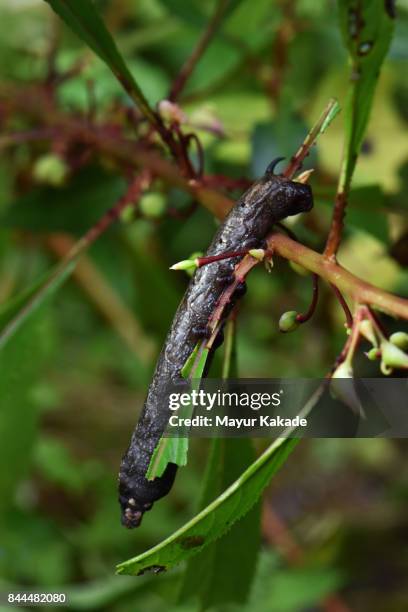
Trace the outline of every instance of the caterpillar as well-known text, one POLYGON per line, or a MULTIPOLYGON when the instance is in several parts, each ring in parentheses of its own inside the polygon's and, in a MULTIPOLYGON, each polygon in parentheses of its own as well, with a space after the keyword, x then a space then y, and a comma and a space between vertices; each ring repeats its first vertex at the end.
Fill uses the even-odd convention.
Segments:
MULTIPOLYGON (((173 485, 177 469, 175 464, 169 463, 161 476, 149 481, 145 477, 153 453, 167 425, 169 414, 162 406, 160 401, 169 382, 180 380, 182 368, 195 347, 198 339, 205 331, 208 320, 226 285, 233 279, 234 269, 241 258, 236 257, 218 261, 198 269, 192 279, 178 308, 166 340, 159 356, 143 409, 127 450, 121 462, 119 474, 119 500, 122 516, 122 524, 128 528, 138 527, 145 512, 151 508, 154 502, 167 494, 173 485)), ((264 240, 274 224, 289 216, 310 210, 314 204, 310 185, 295 182, 274 173, 275 166, 282 158, 270 163, 263 177, 254 183, 239 199, 217 231, 205 255, 210 256, 262 246, 264 240)), ((238 287, 232 299, 238 299, 243 292, 243 287, 238 287)))

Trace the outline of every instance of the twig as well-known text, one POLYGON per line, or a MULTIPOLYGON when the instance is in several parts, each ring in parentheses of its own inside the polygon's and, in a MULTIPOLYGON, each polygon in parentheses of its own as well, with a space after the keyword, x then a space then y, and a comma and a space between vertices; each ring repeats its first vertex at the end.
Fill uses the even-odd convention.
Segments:
MULTIPOLYGON (((97 128, 75 118, 65 116, 56 111, 49 112, 49 103, 39 88, 33 87, 27 93, 2 88, 6 112, 17 109, 45 122, 44 128, 59 129, 59 137, 62 133, 68 141, 85 143, 100 154, 113 160, 123 168, 144 168, 172 185, 188 192, 218 218, 223 219, 233 205, 233 201, 219 192, 206 186, 205 181, 189 180, 182 176, 178 168, 160 156, 156 152, 144 150, 139 144, 112 133, 105 128, 97 128)), ((408 301, 391 294, 363 281, 332 261, 327 260, 320 254, 281 234, 272 233, 269 238, 270 244, 280 256, 293 261, 317 274, 357 301, 368 304, 393 315, 408 319, 408 301)), ((328 121, 332 116, 336 106, 335 102, 331 101, 316 125, 292 160, 285 173, 288 176, 295 172, 307 152, 307 148, 324 128, 328 121)))
POLYGON ((351 329, 353 325, 353 317, 349 307, 342 294, 336 286, 335 284, 331 283, 330 284, 330 285, 345 314, 347 327, 351 329))
POLYGON ((318 285, 319 277, 315 272, 312 278, 313 286, 312 299, 309 307, 306 313, 296 315, 296 321, 299 323, 304 323, 308 321, 313 315, 315 311, 317 305, 318 299, 318 285))
POLYGON ((114 221, 118 219, 125 207, 132 203, 137 202, 143 187, 146 182, 147 177, 146 172, 133 180, 124 196, 102 216, 98 222, 87 231, 85 235, 78 240, 67 254, 65 260, 73 260, 82 252, 92 244, 114 221))
POLYGON ((278 106, 285 73, 289 62, 289 52, 290 44, 296 32, 296 24, 294 12, 294 0, 286 0, 282 5, 282 20, 276 33, 272 48, 272 74, 266 83, 268 91, 273 102, 278 106))
POLYGON ((282 234, 271 233, 267 241, 268 245, 277 254, 317 274, 328 282, 333 284, 341 291, 347 294, 358 303, 370 305, 382 311, 404 319, 408 319, 408 300, 394 295, 376 287, 359 278, 336 263, 328 260, 322 255, 282 234))
POLYGON ((170 101, 175 101, 179 96, 192 72, 208 46, 212 38, 216 32, 220 24, 226 8, 228 4, 228 0, 219 0, 216 9, 207 26, 198 41, 190 56, 187 59, 173 83, 168 97, 170 101))
POLYGON ((335 260, 336 256, 341 240, 344 223, 345 211, 347 204, 348 192, 342 190, 337 192, 335 199, 335 203, 333 213, 332 220, 328 236, 324 253, 327 258, 335 260))
POLYGON ((283 172, 283 175, 288 178, 293 178, 296 172, 300 169, 305 158, 309 153, 310 149, 315 142, 318 136, 325 130, 327 126, 338 112, 339 108, 338 103, 335 99, 331 99, 319 118, 306 137, 304 141, 296 153, 291 159, 287 167, 283 172))
POLYGON ((0 149, 19 144, 27 142, 40 141, 46 141, 52 139, 58 135, 57 128, 41 128, 24 131, 7 133, 0 136, 0 149))

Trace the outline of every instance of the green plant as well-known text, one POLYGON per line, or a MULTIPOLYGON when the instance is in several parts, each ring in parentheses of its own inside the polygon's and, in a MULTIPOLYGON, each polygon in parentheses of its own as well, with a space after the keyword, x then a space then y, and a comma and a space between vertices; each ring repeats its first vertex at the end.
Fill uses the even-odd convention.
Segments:
MULTIPOLYGON (((179 293, 157 259, 157 250, 169 248, 162 259, 169 264, 206 245, 187 240, 172 245, 171 214, 188 222, 197 215, 196 202, 221 220, 232 205, 236 190, 247 185, 241 157, 216 157, 222 127, 205 107, 197 109, 197 117, 185 112, 185 106, 196 98, 205 102, 208 91, 247 62, 255 66, 256 78, 268 94, 276 121, 253 131, 255 170, 259 173, 274 146, 292 156, 283 173, 292 178, 338 109, 332 102, 307 137, 300 116, 305 96, 301 90, 295 105, 293 87, 284 84, 293 33, 301 25, 292 2, 280 2, 274 30, 273 72, 267 74, 261 52, 268 46, 270 31, 259 31, 250 18, 249 1, 216 2, 210 15, 199 3, 162 2, 171 17, 188 23, 188 36, 198 38, 177 75, 153 104, 142 83, 143 65, 128 65, 93 2, 86 0, 49 0, 49 4, 70 29, 104 62, 122 86, 105 103, 93 100, 92 87, 88 80, 89 100, 85 110, 73 108, 68 86, 81 78, 81 61, 64 70, 57 64, 58 45, 51 45, 46 76, 1 91, 0 100, 6 131, 0 138, 0 147, 15 152, 22 148, 21 182, 27 172, 30 189, 19 197, 18 205, 5 211, 5 223, 34 233, 37 227, 47 235, 44 241, 48 251, 58 255, 60 262, 3 304, 0 314, 0 348, 3 364, 0 375, 10 401, 23 411, 26 402, 33 402, 30 427, 6 457, 19 462, 12 479, 2 482, 4 499, 12 497, 13 482, 26 475, 29 465, 21 448, 35 446, 35 423, 41 409, 15 385, 13 375, 22 362, 28 366, 27 380, 36 378, 42 362, 30 363, 29 352, 33 344, 46 353, 41 325, 47 325, 47 308, 69 276, 73 275, 130 348, 140 367, 142 384, 146 386, 151 359, 170 322, 179 293), (128 244, 120 251, 123 265, 111 269, 110 254, 97 250, 99 240, 119 220, 128 244), (198 72, 214 46, 216 54, 225 51, 224 73, 198 72), (122 295, 131 295, 134 275, 143 289, 137 296, 140 321, 124 306, 122 295), (164 226, 160 247, 155 246, 149 229, 153 218, 164 226), (104 284, 84 254, 89 249, 110 280, 104 284), (117 271, 125 267, 130 252, 137 265, 121 284, 117 271), (239 37, 243 24, 249 29, 247 48, 239 37), (146 300, 159 303, 157 311, 144 306, 146 300), (80 237, 74 241, 59 233, 63 231, 80 237), (164 317, 159 304, 170 304, 164 317), (74 200, 84 198, 76 210, 74 200), (268 143, 260 142, 266 133, 268 143), (112 285, 112 296, 105 288, 112 285)), ((349 209, 351 231, 365 231, 382 237, 385 215, 381 192, 360 193, 351 185, 366 134, 378 76, 392 39, 395 18, 391 4, 366 0, 338 0, 339 24, 349 59, 349 89, 344 111, 344 152, 335 190, 333 176, 329 184, 329 195, 317 196, 317 207, 334 200, 332 220, 322 228, 297 226, 298 239, 274 229, 267 241, 269 255, 245 256, 238 270, 244 278, 261 260, 280 257, 312 273, 313 296, 306 314, 299 314, 283 302, 281 311, 290 316, 294 338, 316 312, 319 279, 327 284, 344 312, 347 337, 337 336, 343 345, 330 369, 331 375, 346 365, 350 373, 360 341, 369 342, 384 374, 407 367, 405 349, 389 339, 377 312, 408 320, 408 300, 351 273, 336 260, 345 230, 344 215, 349 209)), ((198 513, 156 546, 118 565, 119 574, 168 569, 186 560, 185 572, 175 588, 183 602, 195 594, 203 607, 244 602, 249 596, 259 545, 259 496, 296 445, 296 439, 275 441, 257 459, 248 441, 214 441, 198 513), (227 562, 230 572, 221 585, 217 574, 227 562), (193 582, 198 573, 203 583, 193 582), (233 588, 238 575, 240 588, 233 588)), ((187 450, 171 444, 154 468, 158 474, 170 457, 184 466, 187 450)), ((152 10, 150 36, 165 41, 171 23, 156 23, 152 10)), ((259 20, 268 12, 270 2, 255 2, 259 20)), ((10 413, 3 435, 16 431, 14 417, 10 413)), ((200 376, 206 361, 202 358, 193 365, 193 374, 200 376)), ((398 206, 389 199, 385 212, 398 215, 398 206)), ((324 173, 316 182, 315 193, 325 190, 324 173)), ((342 582, 328 579, 327 595, 342 582)), ((227 350, 223 369, 228 372, 231 356, 227 350)), ((192 255, 189 266, 206 264, 192 255)), ((303 279, 301 292, 309 291, 308 277, 303 279)), ((128 31, 128 47, 144 43, 132 40, 128 31)), ((98 63, 105 83, 111 78, 98 63)), ((138 588, 129 582, 129 593, 138 588)), ((283 292, 275 285, 275 297, 283 292)), ((338 95, 334 86, 328 94, 338 95)))

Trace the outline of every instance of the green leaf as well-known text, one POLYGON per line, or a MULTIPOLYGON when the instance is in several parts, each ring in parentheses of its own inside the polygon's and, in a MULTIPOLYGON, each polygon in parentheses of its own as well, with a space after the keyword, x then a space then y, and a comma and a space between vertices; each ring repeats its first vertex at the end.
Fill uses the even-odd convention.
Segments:
POLYGON ((0 495, 1 505, 10 503, 14 489, 29 466, 38 423, 38 407, 31 392, 49 347, 49 335, 45 319, 41 316, 44 307, 51 296, 70 271, 69 266, 57 275, 48 275, 23 294, 5 303, 0 311, 0 438, 3 442, 0 446, 0 465, 9 466, 0 479, 0 495))
POLYGON ((329 103, 330 107, 328 112, 319 130, 319 135, 323 134, 330 125, 341 111, 341 107, 336 99, 332 99, 329 103))
POLYGON ((394 20, 387 11, 385 2, 374 2, 370 0, 339 0, 339 7, 340 25, 351 62, 351 86, 345 114, 346 134, 345 153, 340 184, 341 190, 347 192, 349 187, 365 132, 371 109, 376 85, 382 64, 390 45, 394 28, 394 20))
MULTIPOLYGON (((161 476, 164 472, 168 463, 174 463, 180 467, 187 464, 188 444, 189 441, 187 436, 167 437, 163 436, 160 440, 152 456, 146 475, 147 480, 152 480, 157 477, 161 476)), ((186 362, 182 370, 182 376, 185 378, 193 378, 192 389, 198 389, 209 353, 209 349, 204 348, 200 350, 204 343, 199 342, 186 362)), ((192 406, 183 406, 179 412, 179 416, 185 418, 190 418, 192 411, 192 406)))
MULTIPOLYGON (((203 608, 222 603, 241 603, 247 599, 254 575, 260 542, 260 503, 258 502, 241 520, 237 521, 225 535, 205 548, 202 553, 189 559, 180 589, 179 601, 183 601, 189 597, 199 597, 203 608), (227 566, 229 571, 225 572, 227 566)), ((211 441, 211 452, 205 475, 202 495, 199 506, 200 511, 226 489, 255 459, 255 451, 251 440, 247 438, 239 439, 222 439, 216 438, 211 441)), ((224 331, 225 336, 222 375, 224 379, 238 376, 236 353, 236 321, 229 318, 224 331)))
POLYGON ((105 25, 99 13, 91 0, 46 0, 59 16, 74 32, 83 41, 106 63, 125 90, 136 103, 147 119, 153 124, 157 124, 157 117, 149 105, 143 93, 126 64, 116 45, 114 40, 105 25))
MULTIPOLYGON (((255 570, 260 541, 260 503, 258 502, 243 518, 237 521, 225 535, 208 546, 198 555, 189 560, 183 579, 179 598, 182 602, 189 597, 199 597, 203 608, 222 603, 242 603, 247 599, 255 570), (224 570, 228 567, 228 573, 224 570)), ((207 470, 200 508, 204 507, 229 486, 234 481, 256 457, 252 443, 248 438, 238 439, 217 439, 212 439, 212 451, 207 470)))
POLYGON ((7 302, 0 310, 0 352, 10 339, 19 329, 37 310, 41 306, 45 304, 70 274, 75 266, 77 260, 72 260, 63 265, 56 266, 51 272, 46 275, 21 295, 7 302))
POLYGON ((379 185, 368 185, 351 189, 349 200, 350 206, 347 215, 348 224, 353 227, 372 235, 380 241, 388 245, 387 224, 385 202, 385 194, 379 185))
POLYGON ((273 442, 259 458, 226 490, 216 499, 186 524, 161 543, 144 553, 117 566, 117 572, 121 574, 138 575, 149 569, 168 569, 197 553, 226 533, 236 521, 245 515, 253 506, 259 497, 262 491, 287 458, 297 443, 297 438, 286 439, 280 438, 273 442))
MULTIPOLYGON (((0 514, 14 502, 14 492, 19 483, 21 478, 25 477, 29 469, 39 421, 39 407, 33 396, 32 389, 41 372, 45 357, 48 355, 49 342, 47 321, 37 311, 26 326, 20 328, 16 326, 13 331, 13 342, 1 344, 0 355, 0 464, 2 468, 0 483, 0 514)), ((3 319, 6 314, 3 310, 3 319)))

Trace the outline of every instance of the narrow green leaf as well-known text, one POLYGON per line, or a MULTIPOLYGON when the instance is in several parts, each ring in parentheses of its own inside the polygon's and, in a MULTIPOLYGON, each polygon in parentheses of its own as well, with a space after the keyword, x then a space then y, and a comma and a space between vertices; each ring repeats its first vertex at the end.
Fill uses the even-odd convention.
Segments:
POLYGON ((8 467, 0 481, 0 507, 11 503, 15 488, 28 469, 31 461, 31 453, 35 440, 39 418, 38 407, 32 397, 31 389, 49 352, 49 342, 46 324, 48 319, 43 317, 43 308, 71 270, 69 266, 58 272, 55 270, 38 281, 29 290, 5 303, 0 310, 0 438, 2 442, 0 446, 0 464, 8 467))
MULTIPOLYGON (((270 480, 283 464, 298 442, 296 438, 281 438, 275 440, 256 461, 251 464, 240 477, 236 480, 217 498, 187 523, 158 545, 138 556, 122 563, 117 566, 118 574, 139 575, 148 570, 165 570, 201 551, 207 546, 222 536, 241 518, 251 509, 270 480)), ((317 403, 325 389, 325 384, 321 384, 309 399, 299 413, 299 417, 306 417, 317 403)), ((287 430, 286 435, 295 431, 287 430)))
POLYGON ((105 62, 126 91, 139 107, 141 111, 151 123, 156 124, 158 119, 149 105, 143 93, 126 64, 116 45, 115 41, 107 29, 99 13, 91 0, 45 0, 66 24, 82 40, 105 62))
POLYGON ((45 361, 50 352, 50 342, 47 336, 49 332, 44 312, 36 309, 30 318, 24 326, 16 326, 13 332, 13 341, 1 346, 0 358, 0 464, 3 468, 0 480, 0 515, 4 516, 4 512, 14 503, 14 494, 22 478, 26 477, 31 465, 32 455, 39 424, 39 406, 32 394, 32 390, 42 371, 45 361))
POLYGON ((329 110, 319 130, 319 135, 324 133, 336 116, 340 113, 341 109, 340 105, 336 99, 331 99, 328 105, 329 110))
POLYGON ((374 2, 370 0, 339 0, 339 7, 340 25, 351 62, 351 86, 345 114, 346 128, 346 145, 339 191, 347 192, 349 187, 365 132, 371 110, 376 85, 382 64, 390 45, 394 28, 394 20, 387 10, 387 2, 374 2))
MULTIPOLYGON (((183 579, 179 597, 180 602, 190 597, 199 597, 203 608, 222 603, 243 603, 248 597, 255 570, 260 541, 260 502, 258 501, 246 515, 235 523, 227 533, 204 549, 200 554, 189 559, 183 579), (227 566, 229 572, 224 572, 227 566)), ((251 440, 247 438, 237 439, 221 439, 217 438, 212 440, 212 451, 207 468, 200 509, 204 507, 229 486, 234 479, 238 477, 255 458, 255 453, 251 440)))
MULTIPOLYGON (((199 597, 203 609, 221 603, 242 603, 248 598, 255 571, 260 542, 260 501, 242 519, 236 522, 230 530, 219 539, 208 546, 200 554, 189 559, 182 581, 179 596, 181 602, 190 597, 199 597), (226 567, 230 568, 228 572, 224 572, 226 567)), ((224 491, 256 458, 252 442, 249 438, 235 439, 227 439, 213 438, 211 442, 211 452, 206 471, 201 499, 198 509, 201 510, 224 491)), ((224 349, 222 373, 223 379, 238 377, 236 353, 236 323, 234 319, 229 319, 224 330, 224 349)))
POLYGON ((21 295, 6 303, 0 310, 0 351, 5 346, 8 341, 32 314, 51 297, 73 270, 77 260, 73 260, 62 266, 58 266, 32 286, 32 287, 21 295))
POLYGON ((273 442, 261 456, 231 485, 217 498, 191 520, 165 540, 150 550, 117 566, 117 572, 121 574, 138 575, 149 569, 155 569, 159 568, 168 569, 197 553, 226 533, 236 521, 245 515, 253 506, 259 497, 262 491, 285 461, 299 440, 293 438, 289 439, 280 438, 273 442))

